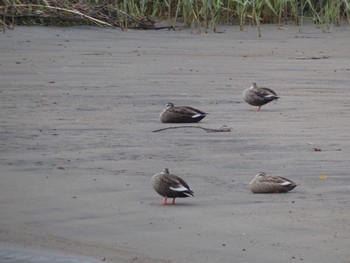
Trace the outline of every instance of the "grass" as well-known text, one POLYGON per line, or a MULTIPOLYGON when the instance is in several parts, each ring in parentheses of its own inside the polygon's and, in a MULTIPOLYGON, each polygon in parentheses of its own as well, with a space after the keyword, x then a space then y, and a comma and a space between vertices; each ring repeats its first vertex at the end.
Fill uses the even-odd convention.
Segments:
POLYGON ((139 28, 143 29, 154 28, 158 21, 170 28, 175 26, 196 27, 199 32, 211 30, 216 32, 218 24, 238 24, 242 32, 245 26, 249 22, 257 27, 258 36, 261 36, 261 23, 274 23, 280 26, 289 22, 297 24, 302 32, 305 19, 312 21, 326 32, 330 32, 334 26, 339 26, 343 23, 350 23, 350 0, 87 0, 83 1, 75 0, 0 0, 0 25, 4 30, 19 25, 33 25, 37 24, 52 25, 63 25, 90 24, 102 26, 116 26, 125 31, 129 28, 139 28))
POLYGON ((262 13, 264 8, 267 7, 272 11, 275 13, 275 11, 270 1, 268 0, 252 0, 252 12, 251 16, 252 18, 255 22, 257 26, 258 30, 258 37, 261 37, 261 28, 260 26, 263 19, 262 17, 262 13))

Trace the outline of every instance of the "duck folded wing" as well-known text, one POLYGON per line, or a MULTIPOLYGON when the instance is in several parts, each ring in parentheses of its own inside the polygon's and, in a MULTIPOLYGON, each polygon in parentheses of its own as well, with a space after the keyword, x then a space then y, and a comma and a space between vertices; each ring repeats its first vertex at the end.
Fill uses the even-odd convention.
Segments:
POLYGON ((178 192, 182 192, 194 196, 193 193, 193 192, 188 185, 184 180, 174 175, 167 176, 162 179, 166 181, 165 182, 169 187, 170 190, 178 192))
POLYGON ((272 90, 268 88, 257 88, 255 93, 256 95, 257 96, 264 99, 270 99, 268 98, 275 99, 279 98, 276 93, 272 90))
POLYGON ((181 185, 177 186, 179 187, 170 187, 169 186, 170 190, 181 193, 187 196, 194 196, 193 192, 189 189, 181 185))
POLYGON ((286 178, 280 176, 276 176, 276 177, 278 181, 278 182, 283 183, 284 182, 288 182, 293 184, 295 183, 290 180, 286 178))
POLYGON ((291 181, 287 179, 282 177, 272 176, 266 176, 261 179, 260 180, 264 182, 273 183, 277 183, 281 184, 286 182, 290 183, 291 181))
POLYGON ((196 113, 205 115, 208 114, 202 111, 189 106, 182 106, 185 108, 189 110, 190 111, 192 111, 196 113))
POLYGON ((171 111, 179 115, 186 116, 194 118, 196 118, 200 116, 205 115, 205 113, 196 109, 195 109, 191 107, 186 107, 182 106, 184 107, 175 107, 168 109, 171 111))

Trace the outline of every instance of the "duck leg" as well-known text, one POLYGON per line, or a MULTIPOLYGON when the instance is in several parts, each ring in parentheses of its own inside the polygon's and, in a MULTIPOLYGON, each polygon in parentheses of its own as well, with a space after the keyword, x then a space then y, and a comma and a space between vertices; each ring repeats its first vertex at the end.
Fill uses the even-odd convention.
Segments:
POLYGON ((176 203, 175 202, 175 198, 174 197, 172 203, 169 203, 167 202, 168 198, 169 197, 165 196, 165 201, 164 199, 163 205, 168 205, 176 203))
POLYGON ((169 204, 167 201, 168 197, 166 195, 165 197, 165 201, 164 199, 163 205, 165 205, 169 204))
POLYGON ((172 204, 173 206, 175 203, 175 199, 174 197, 172 203, 169 203, 167 202, 168 198, 169 197, 165 196, 165 201, 164 199, 163 205, 168 205, 172 204))

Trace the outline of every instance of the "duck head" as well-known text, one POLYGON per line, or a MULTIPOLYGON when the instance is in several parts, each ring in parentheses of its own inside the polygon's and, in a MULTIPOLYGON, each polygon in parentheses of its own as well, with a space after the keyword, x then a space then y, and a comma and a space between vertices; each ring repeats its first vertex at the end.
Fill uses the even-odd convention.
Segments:
POLYGON ((257 87, 257 85, 254 81, 251 85, 250 89, 258 88, 257 87))
POLYGON ((168 108, 174 107, 174 104, 170 102, 169 102, 165 104, 165 107, 168 108))
POLYGON ((258 175, 257 173, 255 177, 257 178, 261 178, 266 176, 266 173, 264 172, 259 172, 258 175))

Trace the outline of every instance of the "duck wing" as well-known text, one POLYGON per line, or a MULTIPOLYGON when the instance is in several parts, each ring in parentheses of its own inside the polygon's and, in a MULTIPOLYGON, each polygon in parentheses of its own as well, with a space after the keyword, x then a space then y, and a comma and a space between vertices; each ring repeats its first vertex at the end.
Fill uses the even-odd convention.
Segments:
POLYGON ((170 174, 168 175, 163 177, 162 180, 164 180, 164 182, 168 187, 171 190, 176 192, 180 192, 194 196, 193 192, 185 181, 179 177, 178 177, 174 175, 170 174))
POLYGON ((172 112, 179 115, 184 116, 192 117, 195 116, 205 115, 206 113, 203 112, 194 108, 186 106, 179 106, 177 107, 173 107, 169 109, 172 112))
POLYGON ((264 182, 277 184, 284 185, 295 185, 295 183, 288 179, 283 177, 277 176, 266 176, 262 179, 264 182))
POLYGON ((275 99, 279 98, 276 93, 272 90, 268 88, 260 87, 259 87, 255 89, 255 92, 256 96, 257 96, 263 99, 267 99, 270 98, 275 99))
POLYGON ((189 111, 193 111, 195 113, 204 115, 208 114, 204 112, 195 108, 188 106, 181 106, 184 108, 188 109, 189 111))

